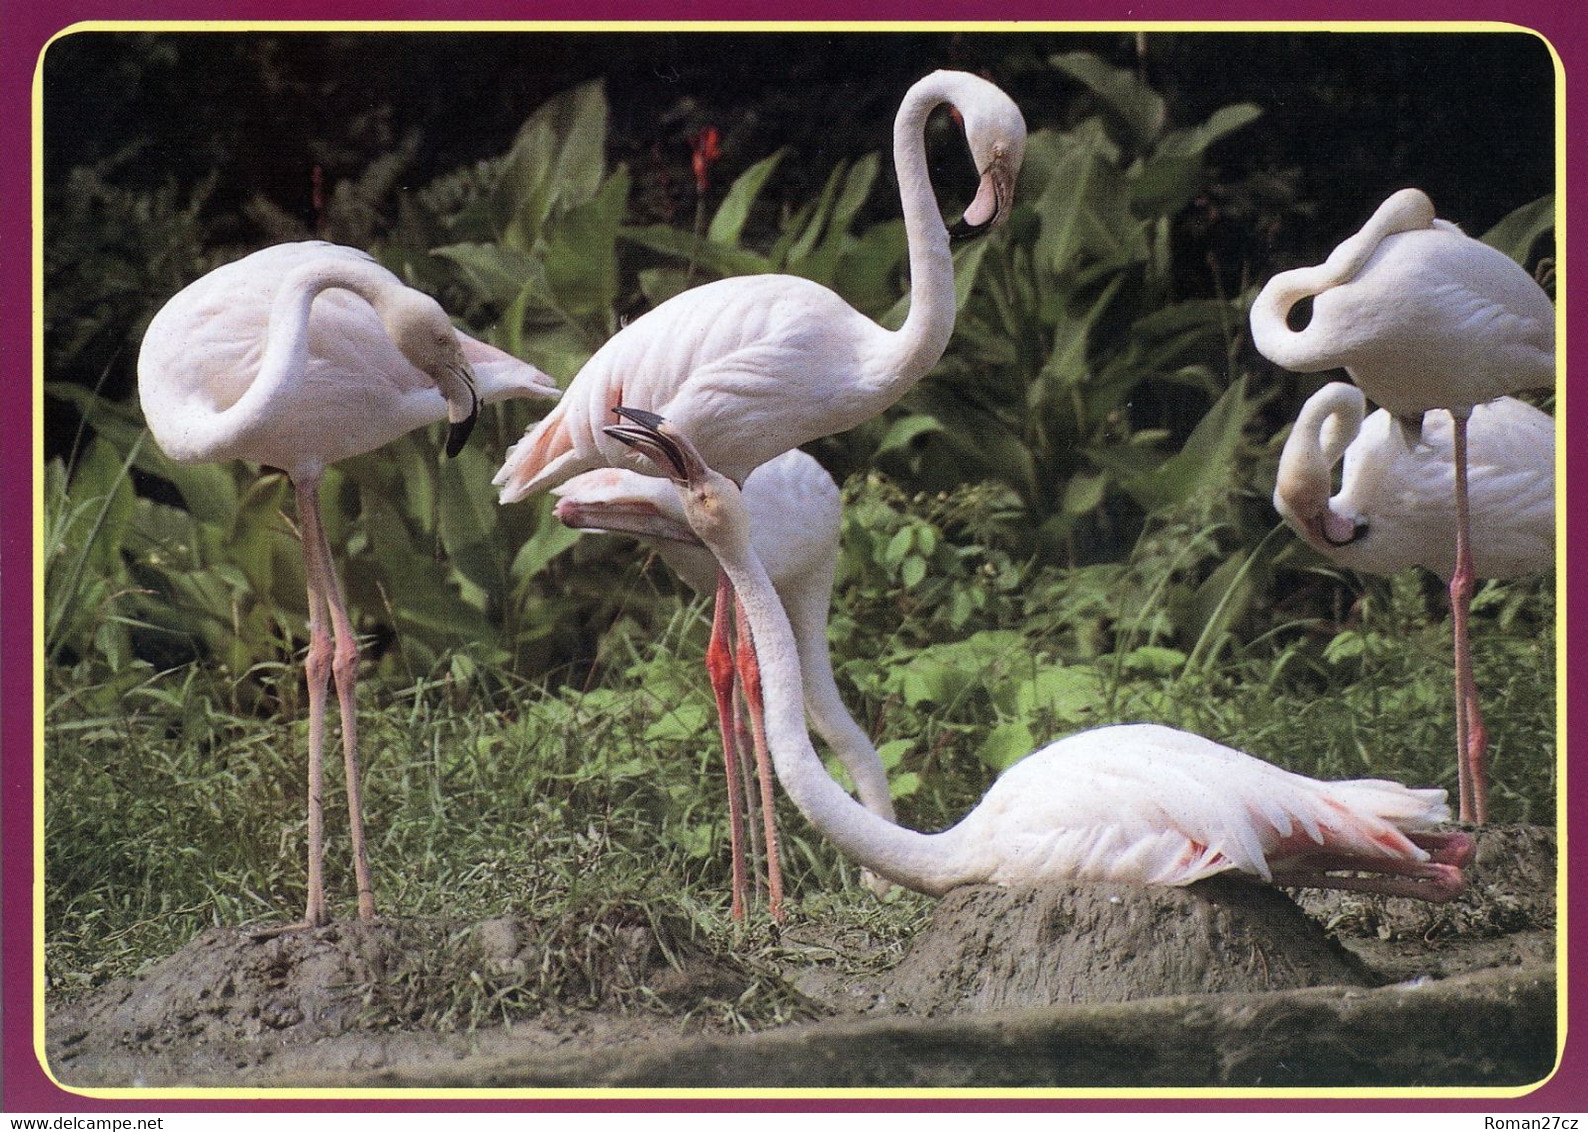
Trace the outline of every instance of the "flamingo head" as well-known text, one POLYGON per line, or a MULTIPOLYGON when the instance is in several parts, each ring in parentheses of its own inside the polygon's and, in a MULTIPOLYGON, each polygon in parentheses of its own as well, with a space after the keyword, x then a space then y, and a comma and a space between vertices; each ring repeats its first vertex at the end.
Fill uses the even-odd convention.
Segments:
POLYGON ((1362 517, 1337 511, 1331 499, 1333 469, 1361 428, 1365 407, 1362 392, 1349 383, 1335 382, 1326 385, 1307 400, 1287 439, 1280 458, 1273 501, 1283 520, 1322 554, 1352 544, 1367 534, 1368 524, 1362 517))
POLYGON ((980 176, 978 191, 962 218, 951 230, 951 235, 962 236, 977 234, 1006 220, 1011 207, 1026 142, 1026 125, 1018 106, 997 85, 967 73, 954 73, 950 101, 963 120, 966 139, 975 166, 980 176))
POLYGON ((457 334, 445 312, 433 298, 420 292, 405 287, 384 304, 381 315, 389 337, 408 361, 432 380, 447 400, 450 426, 446 449, 448 456, 456 456, 467 440, 478 416, 479 398, 477 382, 457 334))
POLYGON ((736 483, 708 467, 689 438, 665 419, 647 411, 618 406, 613 411, 628 423, 606 426, 603 432, 648 457, 675 486, 689 526, 702 543, 719 555, 724 548, 748 546, 750 542, 749 514, 736 483))

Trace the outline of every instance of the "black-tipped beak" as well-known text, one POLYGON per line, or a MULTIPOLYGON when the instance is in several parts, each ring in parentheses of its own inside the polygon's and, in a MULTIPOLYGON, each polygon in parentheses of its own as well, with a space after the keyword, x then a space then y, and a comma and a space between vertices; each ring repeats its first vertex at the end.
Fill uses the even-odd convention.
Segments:
POLYGON ((962 239, 977 236, 1004 222, 1012 205, 1014 184, 1008 161, 1002 155, 994 157, 982 174, 977 194, 960 219, 948 228, 951 239, 962 239))
POLYGON ((449 368, 468 391, 469 399, 469 408, 467 414, 461 419, 453 420, 450 425, 445 450, 447 457, 456 457, 464 447, 476 424, 479 412, 479 397, 473 377, 467 366, 449 368))
POLYGON ((456 457, 463 449, 476 424, 478 417, 478 400, 476 396, 471 402, 471 409, 464 419, 450 423, 445 449, 448 458, 456 457))
POLYGON ((605 434, 640 451, 662 467, 671 466, 673 480, 684 481, 688 476, 687 465, 681 449, 673 439, 660 431, 664 418, 648 411, 621 406, 613 408, 614 415, 635 422, 629 425, 610 425, 603 429, 605 434))

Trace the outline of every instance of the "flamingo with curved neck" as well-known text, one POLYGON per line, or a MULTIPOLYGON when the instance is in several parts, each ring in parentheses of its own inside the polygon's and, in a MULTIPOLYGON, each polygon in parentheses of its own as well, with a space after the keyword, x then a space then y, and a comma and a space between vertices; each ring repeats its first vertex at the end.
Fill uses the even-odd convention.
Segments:
MULTIPOLYGON (((1432 411, 1425 415, 1419 444, 1408 446, 1386 409, 1367 414, 1362 390, 1341 381, 1325 384, 1307 400, 1292 427, 1280 459, 1273 503, 1282 517, 1313 548, 1344 567, 1385 576, 1419 565, 1448 581, 1455 571, 1453 429, 1449 414, 1432 411), (1343 460, 1341 488, 1332 493, 1332 469, 1343 460)), ((1504 397, 1474 407, 1470 420, 1469 505, 1473 521, 1472 561, 1478 577, 1514 577, 1550 569, 1555 559, 1554 419, 1516 398, 1504 397)))
MULTIPOLYGON (((760 466, 746 478, 742 496, 753 518, 753 540, 791 623, 802 675, 806 712, 813 727, 847 771, 864 807, 892 822, 894 813, 887 773, 870 738, 844 705, 834 675, 826 633, 837 563, 843 504, 832 476, 810 455, 796 448, 760 466)), ((559 498, 553 514, 569 527, 630 534, 645 540, 686 584, 701 594, 714 592, 719 570, 717 560, 690 529, 679 495, 669 481, 627 469, 605 468, 584 473, 552 489, 559 498)), ((737 761, 741 753, 733 720, 719 719, 729 761, 737 761)), ((891 884, 868 871, 862 882, 880 896, 891 884)), ((770 857, 767 869, 777 868, 776 857, 770 857)))
MULTIPOLYGON (((1008 216, 1025 145, 1026 127, 1017 105, 993 83, 963 72, 937 71, 916 82, 905 94, 895 120, 894 152, 911 272, 909 314, 897 332, 882 328, 823 285, 796 276, 769 274, 722 279, 677 295, 635 320, 598 349, 569 385, 560 403, 512 448, 494 479, 506 504, 600 466, 625 466, 652 476, 655 468, 604 433, 619 405, 661 414, 688 432, 713 466, 741 485, 752 470, 788 449, 853 427, 890 407, 938 362, 951 336, 957 308, 950 241, 929 176, 923 132, 932 109, 948 103, 959 112, 980 183, 955 232, 970 235, 1002 222, 1008 216)), ((719 578, 712 655, 726 655, 727 619, 734 606, 725 578, 719 578)), ((754 710, 753 648, 738 653, 738 677, 754 710)), ((760 742, 756 744, 764 800, 770 813, 770 769, 760 742)), ((743 915, 742 866, 735 865, 734 915, 743 915)), ((777 918, 781 893, 773 888, 768 905, 777 918)), ((775 855, 775 832, 769 825, 767 854, 775 855)), ((742 861, 742 843, 734 838, 734 862, 742 861)))
POLYGON ((320 511, 317 491, 327 465, 372 450, 418 427, 449 419, 448 453, 457 454, 474 423, 480 400, 558 395, 556 384, 533 367, 456 331, 437 302, 407 286, 361 251, 317 241, 272 246, 216 269, 177 293, 155 316, 143 337, 138 364, 139 395, 147 423, 161 449, 178 464, 240 459, 284 469, 294 485, 305 556, 310 636, 305 668, 309 694, 308 891, 305 920, 295 927, 319 927, 330 920, 323 884, 322 753, 328 685, 335 678, 341 718, 352 846, 360 917, 374 917, 374 898, 363 825, 355 701, 357 643, 341 594, 320 511))
POLYGON ((651 414, 623 410, 627 423, 610 427, 611 436, 647 455, 678 484, 690 525, 731 578, 753 633, 764 681, 766 735, 780 782, 806 818, 847 856, 902 885, 935 896, 968 884, 1023 884, 1057 880, 1181 886, 1223 872, 1238 872, 1267 881, 1446 900, 1461 892, 1474 843, 1466 834, 1436 832, 1430 828, 1449 816, 1442 789, 1415 790, 1384 780, 1324 782, 1300 776, 1204 738, 1152 724, 1096 728, 1050 745, 1010 767, 963 820, 941 833, 923 834, 890 823, 856 803, 824 771, 804 727, 795 639, 751 539, 749 514, 734 483, 709 469, 684 433, 651 414))
POLYGON ((1456 225, 1436 218, 1432 203, 1422 191, 1408 187, 1387 198, 1361 230, 1336 247, 1323 264, 1284 272, 1271 279, 1254 302, 1249 319, 1257 349, 1276 364, 1305 373, 1342 366, 1367 396, 1394 414, 1408 443, 1417 441, 1426 411, 1446 408, 1454 420, 1455 568, 1449 580, 1456 669, 1458 774, 1461 818, 1481 823, 1486 820, 1486 738, 1472 674, 1468 622, 1475 577, 1470 546, 1468 420, 1474 406, 1518 390, 1552 385, 1555 379, 1554 309, 1547 295, 1521 266, 1500 251, 1463 234, 1456 225), (1292 307, 1307 296, 1313 299, 1312 316, 1304 330, 1291 330, 1287 320, 1292 307))

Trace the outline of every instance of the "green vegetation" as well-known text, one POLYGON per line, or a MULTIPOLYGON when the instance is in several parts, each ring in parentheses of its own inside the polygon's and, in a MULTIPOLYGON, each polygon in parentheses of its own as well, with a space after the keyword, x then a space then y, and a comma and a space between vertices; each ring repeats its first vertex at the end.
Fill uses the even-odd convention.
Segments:
MULTIPOLYGON (((1027 105, 1032 134, 1012 223, 957 252, 962 315, 947 356, 923 385, 882 418, 812 448, 846 482, 843 550, 830 635, 844 697, 881 745, 904 823, 928 829, 952 822, 1012 760, 1070 731, 1115 721, 1157 721, 1198 731, 1307 774, 1391 777, 1454 788, 1452 682, 1445 598, 1431 578, 1363 579, 1325 565, 1280 528, 1268 502, 1282 429, 1307 391, 1253 354, 1244 327, 1257 279, 1187 286, 1183 218, 1210 192, 1250 216, 1276 177, 1221 181, 1219 149, 1262 125, 1263 107, 1240 100, 1182 120, 1179 103, 1098 54, 1065 51, 1023 60, 1024 74, 1069 92, 1063 106, 1027 105)), ((70 993, 173 951, 206 924, 265 924, 295 916, 302 902, 305 597, 289 487, 280 472, 238 465, 178 468, 157 451, 124 389, 141 328, 166 296, 233 253, 216 232, 214 176, 130 189, 131 149, 52 178, 47 223, 47 377, 52 446, 45 472, 47 968, 53 986, 70 993)), ((736 928, 726 918, 726 811, 703 656, 705 608, 624 539, 576 536, 555 522, 545 501, 498 509, 488 479, 536 409, 516 404, 489 411, 460 459, 441 461, 438 436, 418 433, 326 474, 326 517, 366 652, 359 700, 378 904, 395 915, 474 921, 510 914, 586 927, 671 917, 719 947, 786 947, 764 922, 736 928)), ((880 321, 902 318, 904 246, 882 152, 763 156, 668 216, 628 136, 616 136, 606 87, 592 80, 541 101, 504 152, 399 192, 411 142, 334 187, 320 218, 330 237, 358 243, 441 300, 469 330, 567 380, 624 319, 706 278, 777 269, 816 278, 880 321)), ((1554 811, 1554 578, 1484 584, 1472 632, 1490 732, 1497 820, 1551 821, 1554 811)), ((782 815, 793 910, 902 937, 925 903, 905 893, 880 907, 791 808, 782 815)), ((418 965, 374 1012, 468 1026, 577 991, 581 940, 559 941, 570 966, 438 1007, 414 1005, 432 983, 468 983, 457 970, 418 965)), ((1533 202, 1496 229, 1494 239, 1526 263, 1549 226, 1549 209, 1533 202)), ((754 1003, 720 1004, 720 1019, 754 1025, 796 1009, 769 978, 754 1003)), ((350 907, 344 824, 332 797, 327 882, 341 912, 350 907)), ((257 199, 239 210, 275 239, 307 235, 257 199)))

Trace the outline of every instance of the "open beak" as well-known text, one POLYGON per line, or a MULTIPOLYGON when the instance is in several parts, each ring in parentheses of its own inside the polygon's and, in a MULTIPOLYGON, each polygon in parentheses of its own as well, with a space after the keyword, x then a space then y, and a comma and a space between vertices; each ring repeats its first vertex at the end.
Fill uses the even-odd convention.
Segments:
POLYGON ((675 542, 687 545, 700 545, 700 540, 688 526, 664 515, 649 503, 637 500, 588 501, 566 496, 558 499, 553 509, 554 518, 571 529, 600 531, 675 542))
POLYGON ((677 442, 663 431, 666 421, 656 413, 623 406, 615 406, 612 411, 618 416, 634 423, 605 426, 602 432, 646 455, 676 482, 687 482, 689 475, 688 465, 683 451, 677 442))
POLYGON ((948 229, 952 238, 963 238, 978 235, 1006 220, 1013 200, 1014 176, 1009 161, 1000 153, 994 157, 982 174, 977 194, 959 221, 948 229))

